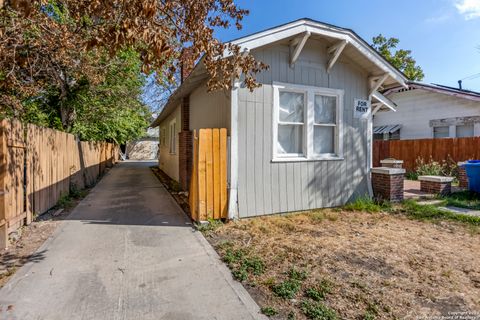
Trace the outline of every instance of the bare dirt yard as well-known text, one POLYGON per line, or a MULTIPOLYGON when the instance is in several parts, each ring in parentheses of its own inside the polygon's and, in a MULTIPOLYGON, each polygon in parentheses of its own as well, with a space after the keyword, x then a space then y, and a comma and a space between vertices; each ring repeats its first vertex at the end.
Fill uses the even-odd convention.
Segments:
POLYGON ((235 278, 242 282, 262 308, 262 312, 274 319, 440 319, 434 316, 449 316, 445 319, 480 319, 480 231, 478 226, 445 220, 414 220, 403 214, 357 212, 337 210, 323 210, 314 212, 248 219, 222 225, 217 223, 203 230, 209 240, 232 271, 235 278))

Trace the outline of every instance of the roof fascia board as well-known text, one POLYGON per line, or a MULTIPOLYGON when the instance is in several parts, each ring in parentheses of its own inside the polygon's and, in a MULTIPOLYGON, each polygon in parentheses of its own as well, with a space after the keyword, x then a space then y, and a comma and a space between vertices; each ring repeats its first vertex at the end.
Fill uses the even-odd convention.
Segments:
POLYGON ((375 91, 372 93, 372 97, 373 97, 387 107, 393 111, 396 112, 396 108, 397 106, 394 102, 377 91, 375 91))
MULTIPOLYGON (((442 94, 473 101, 480 102, 480 95, 477 95, 479 96, 473 94, 456 92, 451 90, 440 88, 435 88, 431 86, 427 85, 417 84, 410 84, 409 87, 412 88, 416 89, 420 89, 437 93, 442 94)), ((395 87, 390 89, 385 92, 384 93, 385 96, 390 94, 399 92, 400 89, 404 89, 401 87, 395 87)))
MULTIPOLYGON (((407 79, 397 70, 393 67, 387 64, 381 56, 354 33, 346 29, 335 28, 311 21, 300 20, 274 29, 269 30, 250 36, 233 41, 230 43, 241 46, 241 50, 247 49, 252 50, 259 47, 297 35, 301 33, 309 32, 313 35, 320 35, 340 40, 344 40, 353 46, 383 71, 389 74, 395 81, 404 86, 407 79)), ((231 53, 227 53, 223 56, 229 56, 231 53)))

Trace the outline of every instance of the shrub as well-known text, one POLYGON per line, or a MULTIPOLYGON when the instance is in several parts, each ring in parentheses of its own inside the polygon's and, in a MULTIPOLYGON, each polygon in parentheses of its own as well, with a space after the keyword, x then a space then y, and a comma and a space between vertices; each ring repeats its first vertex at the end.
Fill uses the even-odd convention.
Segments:
POLYGON ((310 319, 317 320, 334 320, 338 319, 336 312, 321 302, 303 301, 301 307, 302 312, 310 319))
POLYGON ((431 156, 427 162, 422 158, 417 158, 416 163, 416 168, 415 172, 417 176, 425 175, 446 176, 450 176, 458 179, 458 166, 456 162, 449 156, 446 160, 438 161, 434 161, 431 156))

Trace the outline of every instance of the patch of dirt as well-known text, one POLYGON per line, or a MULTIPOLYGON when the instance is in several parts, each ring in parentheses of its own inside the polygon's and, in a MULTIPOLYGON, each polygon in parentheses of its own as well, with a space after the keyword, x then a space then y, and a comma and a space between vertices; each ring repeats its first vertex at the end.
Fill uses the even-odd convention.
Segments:
POLYGON ((25 264, 32 261, 40 261, 44 259, 44 252, 36 252, 47 239, 51 237, 55 230, 60 224, 73 210, 77 205, 88 193, 91 189, 84 189, 78 199, 72 199, 68 204, 68 208, 55 208, 48 211, 44 214, 36 217, 30 225, 25 226, 10 234, 10 244, 8 249, 4 250, 0 250, 0 287, 4 286, 17 270, 25 264))
POLYGON ((179 183, 172 179, 165 173, 157 167, 155 166, 150 168, 155 175, 160 181, 167 190, 173 197, 187 215, 190 216, 190 212, 188 196, 188 192, 182 191, 179 183))
POLYGON ((469 312, 480 317, 480 233, 475 229, 453 222, 443 222, 434 223, 408 219, 404 216, 384 213, 372 214, 356 212, 342 212, 331 210, 324 210, 315 212, 248 219, 225 224, 207 237, 221 256, 225 256, 225 247, 240 249, 263 260, 265 264, 265 272, 259 275, 249 274, 244 285, 261 307, 274 307, 279 313, 272 319, 285 319, 294 314, 297 319, 307 319, 301 308, 302 301, 308 301, 305 292, 323 280, 332 282, 332 290, 325 297, 322 303, 335 311, 340 319, 417 319, 423 317, 446 316, 453 312, 469 312), (308 271, 308 278, 301 283, 301 289, 292 300, 276 297, 271 288, 286 278, 286 274, 293 266, 308 271))

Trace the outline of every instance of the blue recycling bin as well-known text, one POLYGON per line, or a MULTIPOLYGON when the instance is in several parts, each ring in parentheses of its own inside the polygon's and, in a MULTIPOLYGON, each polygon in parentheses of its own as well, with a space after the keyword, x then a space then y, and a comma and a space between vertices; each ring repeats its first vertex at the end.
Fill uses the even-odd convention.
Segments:
POLYGON ((468 161, 463 165, 466 171, 466 172, 468 178, 469 190, 478 193, 480 193, 480 160, 472 160, 468 161))

